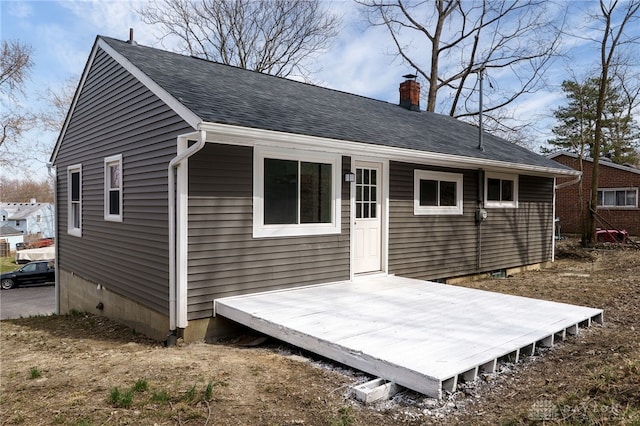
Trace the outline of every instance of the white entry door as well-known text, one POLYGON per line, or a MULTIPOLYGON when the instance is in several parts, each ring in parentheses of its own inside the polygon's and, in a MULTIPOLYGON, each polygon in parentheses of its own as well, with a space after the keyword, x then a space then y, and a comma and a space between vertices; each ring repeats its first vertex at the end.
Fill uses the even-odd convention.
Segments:
POLYGON ((382 169, 381 165, 374 163, 356 163, 355 205, 354 244, 354 274, 381 271, 381 257, 382 215, 381 190, 382 178, 381 173, 382 169))

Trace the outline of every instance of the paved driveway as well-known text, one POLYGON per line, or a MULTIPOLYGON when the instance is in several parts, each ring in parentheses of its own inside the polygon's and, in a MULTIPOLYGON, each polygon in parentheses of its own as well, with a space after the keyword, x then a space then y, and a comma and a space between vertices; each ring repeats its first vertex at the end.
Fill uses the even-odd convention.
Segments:
POLYGON ((0 290, 0 320, 11 319, 40 315, 49 315, 55 313, 55 287, 51 285, 46 286, 19 287, 9 290, 0 290))

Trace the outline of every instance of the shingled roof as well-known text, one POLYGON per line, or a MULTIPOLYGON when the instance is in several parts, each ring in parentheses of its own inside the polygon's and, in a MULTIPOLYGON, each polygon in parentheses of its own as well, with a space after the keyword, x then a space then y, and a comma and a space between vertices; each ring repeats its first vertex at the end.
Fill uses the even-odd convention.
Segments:
POLYGON ((561 172, 568 169, 547 158, 488 133, 483 136, 484 151, 478 149, 478 131, 476 127, 448 116, 423 111, 415 112, 391 103, 273 76, 110 38, 99 36, 96 41, 103 41, 204 122, 225 124, 348 141, 473 158, 480 160, 498 161, 552 169, 561 172))

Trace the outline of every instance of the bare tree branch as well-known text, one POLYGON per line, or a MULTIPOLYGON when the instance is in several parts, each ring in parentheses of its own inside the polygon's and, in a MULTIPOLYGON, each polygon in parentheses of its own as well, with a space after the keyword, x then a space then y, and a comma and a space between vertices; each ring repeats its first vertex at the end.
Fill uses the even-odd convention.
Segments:
POLYGON ((0 57, 0 93, 5 96, 13 97, 17 92, 21 94, 33 63, 31 58, 32 50, 30 46, 23 44, 18 41, 5 41, 2 42, 2 54, 0 57))
POLYGON ((308 78, 311 72, 308 66, 314 55, 327 49, 331 41, 338 33, 340 25, 340 17, 323 9, 319 0, 152 0, 137 11, 145 23, 157 25, 161 32, 161 39, 176 38, 182 42, 182 50, 194 56, 282 77, 297 75, 308 78))
POLYGON ((18 41, 2 41, 2 55, 0 59, 0 124, 1 128, 0 139, 0 167, 6 171, 13 171, 20 163, 25 154, 19 145, 24 133, 32 127, 35 121, 34 116, 23 108, 20 99, 24 92, 24 87, 29 77, 29 73, 33 63, 31 58, 32 50, 30 46, 23 44, 18 41))
POLYGON ((505 116, 502 110, 523 96, 537 91, 545 86, 544 74, 550 64, 560 53, 560 45, 564 15, 552 15, 548 10, 549 2, 540 0, 510 1, 476 1, 444 0, 425 1, 387 0, 355 0, 365 6, 370 25, 386 27, 400 57, 428 83, 426 98, 428 111, 440 110, 458 118, 472 118, 478 116, 477 97, 477 79, 472 77, 481 69, 497 72, 507 72, 520 83, 514 87, 504 88, 488 100, 483 111, 496 126, 494 130, 504 125, 496 118, 505 116))

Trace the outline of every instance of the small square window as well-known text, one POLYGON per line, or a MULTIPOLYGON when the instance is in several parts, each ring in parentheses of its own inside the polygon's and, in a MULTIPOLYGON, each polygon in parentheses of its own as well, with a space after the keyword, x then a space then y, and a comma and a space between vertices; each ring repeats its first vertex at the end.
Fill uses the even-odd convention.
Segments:
POLYGON ((516 175, 501 174, 497 173, 487 173, 485 183, 485 207, 504 208, 517 208, 518 190, 518 176, 516 175))
POLYGON ((453 215, 463 213, 463 175, 459 174, 439 172, 433 172, 421 170, 414 170, 414 214, 419 215, 436 215, 440 214, 453 215))

